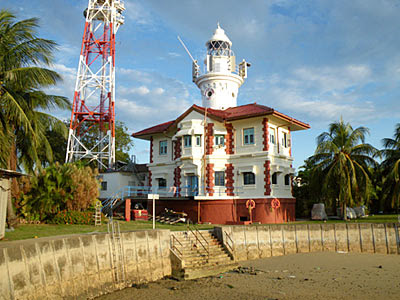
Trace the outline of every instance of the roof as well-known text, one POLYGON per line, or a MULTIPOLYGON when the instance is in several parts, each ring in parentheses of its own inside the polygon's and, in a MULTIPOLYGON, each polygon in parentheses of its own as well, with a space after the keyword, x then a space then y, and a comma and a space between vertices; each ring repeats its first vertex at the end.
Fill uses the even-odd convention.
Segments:
MULTIPOLYGON (((309 129, 310 125, 295 119, 277 111, 272 108, 255 103, 244 105, 235 107, 231 107, 225 110, 219 110, 207 108, 207 116, 214 119, 222 122, 225 121, 231 121, 255 117, 271 115, 275 117, 291 124, 291 130, 295 131, 296 130, 309 129)), ((191 112, 196 111, 202 114, 205 114, 206 108, 196 105, 192 105, 190 108, 175 120, 160 124, 143 130, 132 134, 132 136, 136 138, 149 139, 152 134, 165 132, 175 126, 191 112)))
POLYGON ((206 42, 206 47, 210 42, 215 41, 222 41, 227 42, 231 47, 232 43, 225 33, 225 31, 221 28, 219 23, 218 22, 217 27, 212 37, 206 42))
POLYGON ((132 134, 133 137, 149 135, 156 133, 161 133, 168 129, 171 125, 175 123, 175 120, 171 121, 170 121, 160 124, 154 126, 143 130, 132 134))
POLYGON ((27 176, 27 175, 16 171, 4 169, 0 168, 0 178, 7 178, 5 179, 11 178, 23 176, 27 176))

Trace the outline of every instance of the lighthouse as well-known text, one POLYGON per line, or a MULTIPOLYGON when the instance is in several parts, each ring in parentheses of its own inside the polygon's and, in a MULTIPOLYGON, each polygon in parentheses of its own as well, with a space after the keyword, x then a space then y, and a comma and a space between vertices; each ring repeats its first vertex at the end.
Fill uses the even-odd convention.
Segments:
MULTIPOLYGON (((203 68, 192 56, 180 38, 178 38, 189 55, 193 63, 193 82, 198 86, 202 96, 202 106, 194 104, 175 119, 155 125, 132 134, 133 137, 149 141, 150 147, 148 184, 152 191, 161 191, 160 200, 155 207, 157 215, 168 209, 185 212, 188 218, 195 222, 209 222, 215 224, 242 224, 246 222, 275 223, 295 220, 295 199, 292 194, 292 177, 294 173, 291 136, 294 132, 311 128, 308 124, 295 119, 270 107, 255 103, 237 105, 237 98, 239 89, 247 77, 248 63, 244 60, 237 64, 232 48, 232 43, 218 23, 214 33, 206 43, 207 50, 203 68), (249 213, 250 206, 255 209, 249 213)), ((144 198, 142 205, 152 210, 152 202, 144 198)))
POLYGON ((251 65, 244 60, 236 66, 235 56, 231 48, 233 44, 218 23, 217 28, 211 38, 206 43, 207 55, 204 61, 205 67, 205 73, 200 75, 200 67, 196 61, 193 62, 193 81, 200 89, 202 97, 202 106, 208 108, 223 110, 237 106, 237 99, 239 88, 247 77, 247 67, 251 65))

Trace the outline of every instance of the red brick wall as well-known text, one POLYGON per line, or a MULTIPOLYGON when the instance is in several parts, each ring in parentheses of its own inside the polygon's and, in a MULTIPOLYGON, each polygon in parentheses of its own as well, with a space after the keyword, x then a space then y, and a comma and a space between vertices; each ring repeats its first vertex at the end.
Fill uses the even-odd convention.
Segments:
POLYGON ((153 163, 153 137, 150 137, 150 163, 153 163))
MULTIPOLYGON (((240 219, 240 217, 249 217, 248 209, 246 207, 246 201, 249 199, 231 199, 221 200, 213 199, 211 200, 204 200, 200 201, 200 206, 198 205, 198 201, 192 200, 187 200, 183 201, 179 200, 156 200, 156 216, 163 212, 165 208, 172 209, 176 211, 182 211, 188 214, 188 216, 192 221, 197 222, 199 212, 200 214, 200 222, 210 222, 214 224, 228 224, 237 223, 240 219), (198 210, 200 207, 200 212, 198 210)), ((263 199, 254 199, 256 206, 252 212, 253 218, 253 222, 259 222, 263 224, 280 223, 290 221, 295 221, 295 199, 291 198, 279 198, 281 205, 281 207, 277 209, 271 209, 271 198, 265 198, 263 199)), ((148 211, 152 211, 152 201, 148 199, 147 204, 148 211)))
POLYGON ((269 149, 269 142, 268 125, 268 118, 263 118, 262 125, 263 123, 263 142, 264 148, 263 146, 263 151, 268 151, 269 149))
POLYGON ((149 171, 149 180, 148 178, 149 182, 149 186, 152 187, 152 173, 153 172, 149 171))
POLYGON ((264 186, 265 190, 264 195, 268 196, 269 195, 271 194, 271 186, 270 169, 270 162, 271 161, 267 160, 264 165, 265 170, 264 171, 264 182, 265 182, 264 186))
POLYGON ((210 155, 213 153, 214 139, 213 132, 213 128, 214 124, 213 123, 209 123, 207 124, 206 137, 206 155, 210 155))
POLYGON ((175 160, 181 157, 181 149, 182 151, 181 144, 182 143, 181 140, 182 140, 181 137, 178 137, 174 144, 174 160, 175 160))
POLYGON ((229 196, 234 196, 234 188, 233 190, 234 184, 234 177, 233 179, 234 173, 234 166, 231 164, 225 164, 226 168, 225 172, 226 180, 226 194, 229 196))
POLYGON ((226 126, 227 134, 225 137, 225 143, 226 147, 225 148, 226 154, 234 154, 234 142, 233 131, 233 127, 232 123, 226 123, 225 128, 226 126))
POLYGON ((177 167, 174 170, 174 185, 177 189, 177 191, 176 196, 180 196, 181 177, 181 168, 177 167))
POLYGON ((289 140, 289 155, 292 156, 292 146, 291 133, 290 126, 289 128, 289 132, 288 136, 289 140))
POLYGON ((213 196, 214 191, 213 186, 214 188, 214 168, 213 170, 214 164, 208 163, 206 167, 206 183, 207 191, 209 195, 209 196, 213 196))

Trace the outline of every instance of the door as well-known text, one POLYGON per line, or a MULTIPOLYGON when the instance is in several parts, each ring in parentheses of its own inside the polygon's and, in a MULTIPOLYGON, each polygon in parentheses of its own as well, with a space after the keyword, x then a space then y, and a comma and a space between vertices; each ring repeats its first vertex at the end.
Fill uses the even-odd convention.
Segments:
POLYGON ((188 196, 197 196, 198 194, 198 177, 196 176, 188 176, 187 178, 188 192, 188 196))

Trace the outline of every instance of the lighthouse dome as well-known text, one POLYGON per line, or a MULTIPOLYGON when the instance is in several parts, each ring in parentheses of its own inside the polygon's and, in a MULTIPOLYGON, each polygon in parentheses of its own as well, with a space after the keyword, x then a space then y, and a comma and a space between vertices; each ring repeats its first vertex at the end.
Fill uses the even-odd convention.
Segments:
POLYGON ((225 42, 230 45, 231 47, 232 43, 225 33, 225 32, 220 26, 218 22, 217 27, 212 37, 206 42, 206 46, 209 46, 212 42, 217 41, 221 42, 225 42))

